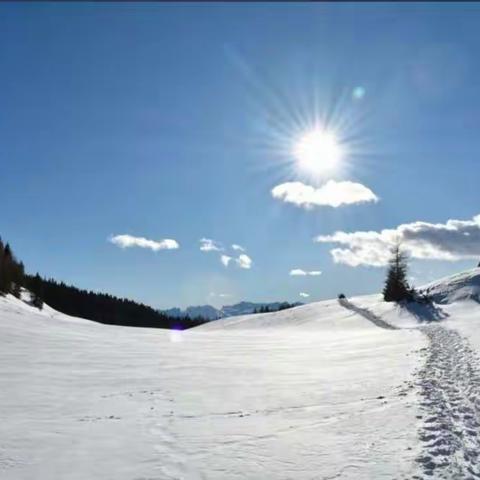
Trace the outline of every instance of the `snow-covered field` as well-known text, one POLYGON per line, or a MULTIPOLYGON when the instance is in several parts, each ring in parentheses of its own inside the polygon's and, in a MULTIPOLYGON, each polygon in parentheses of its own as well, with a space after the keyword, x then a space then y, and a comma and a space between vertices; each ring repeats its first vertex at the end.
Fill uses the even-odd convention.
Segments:
MULTIPOLYGON (((0 479, 125 479, 132 480, 195 479, 355 479, 480 478, 476 458, 480 405, 476 395, 480 380, 476 352, 480 350, 480 304, 467 299, 429 309, 401 309, 382 302, 378 296, 352 298, 340 305, 336 299, 274 313, 239 317, 216 321, 185 332, 107 326, 69 317, 45 307, 41 312, 12 297, 0 299, 0 479), (442 321, 427 324, 426 319, 442 321)), ((480 273, 474 269, 464 283, 480 273)))

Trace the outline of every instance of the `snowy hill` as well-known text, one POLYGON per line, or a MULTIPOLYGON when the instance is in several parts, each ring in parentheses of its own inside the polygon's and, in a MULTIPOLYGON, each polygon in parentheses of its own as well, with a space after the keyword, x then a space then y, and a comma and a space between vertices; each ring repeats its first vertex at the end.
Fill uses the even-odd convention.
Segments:
POLYGON ((480 302, 480 268, 476 268, 471 270, 466 271, 444 278, 421 287, 419 290, 427 294, 432 298, 434 302, 441 304, 447 304, 462 300, 472 299, 480 302))
MULTIPOLYGON (((154 479, 219 480, 340 478, 350 480, 406 478, 479 478, 480 436, 476 425, 480 424, 480 368, 477 354, 480 350, 480 305, 467 300, 436 307, 442 322, 425 323, 422 312, 382 302, 378 294, 340 301, 330 300, 272 313, 230 317, 182 332, 104 325, 64 315, 47 307, 40 311, 13 297, 0 297, 0 410, 2 429, 0 448, 0 478, 10 480, 154 479)), ((452 277, 441 282, 443 286, 455 284, 452 277)))
POLYGON ((68 317, 47 308, 42 313, 11 297, 0 299, 0 411, 2 415, 2 441, 0 445, 0 477, 11 480, 28 478, 58 480, 158 478, 163 479, 250 479, 254 478, 299 479, 334 476, 341 470, 346 479, 392 478, 415 471, 416 412, 413 394, 401 395, 419 363, 412 353, 427 344, 420 333, 412 331, 386 331, 332 301, 249 317, 258 321, 281 319, 285 328, 258 328, 252 331, 194 330, 179 332, 111 326, 68 317))

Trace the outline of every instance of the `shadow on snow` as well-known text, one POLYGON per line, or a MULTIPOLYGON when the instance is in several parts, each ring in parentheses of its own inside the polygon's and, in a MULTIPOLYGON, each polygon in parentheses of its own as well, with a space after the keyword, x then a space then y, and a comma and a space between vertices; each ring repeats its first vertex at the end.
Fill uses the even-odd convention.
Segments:
POLYGON ((349 301, 345 298, 339 298, 338 302, 341 306, 358 314, 365 318, 379 327, 385 329, 394 330, 398 329, 398 328, 386 322, 369 310, 365 308, 358 307, 349 301))
MULTIPOLYGON (((440 321, 449 317, 449 314, 439 307, 439 306, 432 303, 409 302, 399 304, 399 307, 407 311, 420 323, 427 323, 440 321)), ((386 322, 380 317, 368 309, 357 306, 345 298, 339 298, 338 302, 341 306, 358 314, 381 328, 393 330, 399 328, 386 322)))
POLYGON ((408 302, 410 303, 401 304, 401 308, 403 308, 415 317, 420 323, 427 322, 427 323, 432 322, 439 321, 449 317, 449 314, 437 305, 430 303, 408 302))

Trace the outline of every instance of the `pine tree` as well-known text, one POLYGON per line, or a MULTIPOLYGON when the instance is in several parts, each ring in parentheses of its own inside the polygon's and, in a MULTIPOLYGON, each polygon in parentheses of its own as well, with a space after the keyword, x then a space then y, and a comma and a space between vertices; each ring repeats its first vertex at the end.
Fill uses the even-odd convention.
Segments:
POLYGON ((19 262, 15 259, 14 259, 12 271, 12 279, 13 283, 12 288, 12 293, 15 297, 20 298, 21 296, 21 288, 25 282, 25 274, 23 262, 19 262))
POLYGON ((31 280, 30 288, 32 296, 32 304, 39 309, 43 309, 43 282, 41 278, 38 273, 31 280))
POLYGON ((402 251, 399 242, 392 249, 392 255, 390 261, 384 288, 383 291, 384 300, 388 302, 399 302, 403 300, 410 301, 414 299, 414 290, 409 285, 407 279, 407 255, 402 251))
POLYGON ((12 289, 12 293, 16 298, 20 299, 21 295, 21 285, 18 283, 14 283, 12 289))
POLYGON ((0 291, 5 294, 11 292, 12 283, 13 265, 14 260, 12 252, 8 242, 2 250, 2 254, 0 260, 0 291))
POLYGON ((19 298, 21 289, 24 284, 24 268, 23 263, 17 261, 8 243, 4 246, 0 238, 0 293, 6 294, 8 293, 12 293, 19 298))
POLYGON ((5 289, 5 277, 4 264, 3 266, 4 260, 4 254, 5 250, 4 245, 0 237, 0 294, 2 294, 7 293, 5 289))

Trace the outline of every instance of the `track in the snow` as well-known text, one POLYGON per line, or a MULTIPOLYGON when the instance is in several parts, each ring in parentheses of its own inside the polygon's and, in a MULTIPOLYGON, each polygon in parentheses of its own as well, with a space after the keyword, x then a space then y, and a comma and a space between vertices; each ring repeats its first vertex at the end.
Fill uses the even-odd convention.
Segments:
POLYGON ((392 330, 397 330, 398 328, 386 322, 378 316, 366 308, 362 308, 355 305, 346 299, 341 297, 338 302, 341 306, 356 313, 365 318, 380 328, 392 330))
MULTIPOLYGON (((422 451, 417 459, 422 473, 413 477, 418 480, 430 479, 471 480, 480 479, 480 360, 465 338, 455 331, 445 328, 436 322, 419 328, 429 339, 429 347, 423 350, 427 356, 424 366, 417 374, 419 391, 421 398, 420 407, 423 413, 423 422, 419 434, 422 445, 422 451)), ((339 299, 340 305, 362 316, 382 329, 397 329, 369 310, 356 306, 345 299, 339 299)), ((422 316, 421 320, 441 319, 447 316, 441 310, 433 309, 435 315, 422 316)))
POLYGON ((426 350, 427 359, 424 366, 418 373, 418 384, 422 400, 420 405, 423 412, 423 424, 420 430, 420 439, 422 443, 422 452, 417 459, 422 469, 422 474, 413 478, 422 479, 480 479, 480 361, 467 341, 456 332, 437 324, 431 324, 420 329, 429 338, 429 346, 426 350))

